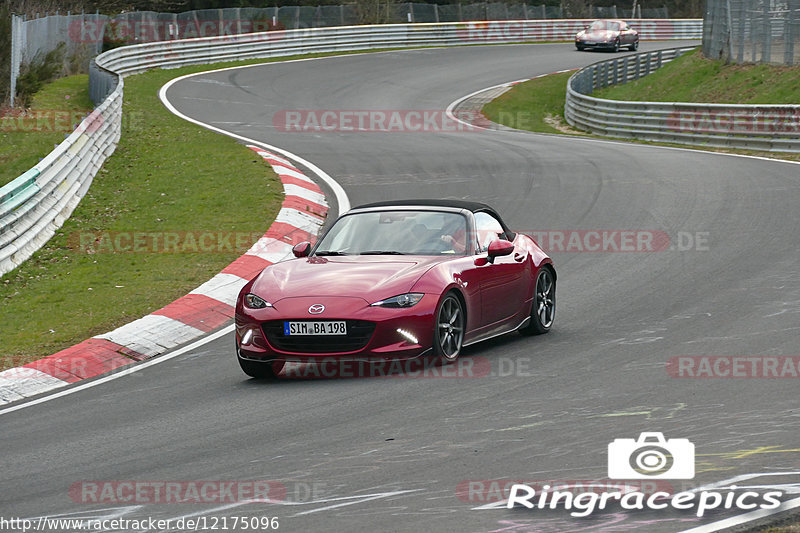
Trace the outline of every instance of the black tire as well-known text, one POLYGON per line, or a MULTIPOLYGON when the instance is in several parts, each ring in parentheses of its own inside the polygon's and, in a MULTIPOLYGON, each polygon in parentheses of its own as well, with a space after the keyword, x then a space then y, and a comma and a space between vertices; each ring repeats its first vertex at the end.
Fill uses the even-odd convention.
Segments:
POLYGON ((433 347, 433 356, 437 363, 446 364, 454 362, 458 357, 463 345, 464 332, 466 324, 464 310, 460 300, 454 293, 450 291, 442 300, 437 310, 434 326, 433 347))
POLYGON ((242 371, 249 376, 258 379, 275 379, 282 370, 285 364, 284 362, 266 361, 266 362, 247 360, 237 356, 242 371))
POLYGON ((614 43, 613 50, 614 53, 616 53, 620 51, 620 42, 618 38, 614 43))
POLYGON ((526 335, 535 335, 547 333, 551 328, 555 318, 556 302, 556 280, 552 270, 546 267, 540 269, 536 280, 534 298, 532 304, 529 324, 519 331, 526 335))
POLYGON ((578 51, 582 51, 584 50, 584 46, 582 45, 577 45, 576 43, 576 47, 578 51))
POLYGON ((630 47, 631 52, 632 51, 636 51, 638 50, 639 42, 637 39, 630 47))

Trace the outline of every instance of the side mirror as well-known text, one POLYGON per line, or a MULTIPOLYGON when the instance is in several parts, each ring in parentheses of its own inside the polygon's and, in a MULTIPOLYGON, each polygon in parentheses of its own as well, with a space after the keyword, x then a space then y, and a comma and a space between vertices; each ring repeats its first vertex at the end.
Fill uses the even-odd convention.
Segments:
POLYGON ((511 242, 501 239, 493 241, 489 244, 488 252, 488 256, 490 261, 497 257, 510 255, 514 251, 514 246, 511 242))
POLYGON ((311 242, 305 241, 295 245, 292 249, 293 255, 297 258, 307 257, 310 253, 311 247, 311 242))

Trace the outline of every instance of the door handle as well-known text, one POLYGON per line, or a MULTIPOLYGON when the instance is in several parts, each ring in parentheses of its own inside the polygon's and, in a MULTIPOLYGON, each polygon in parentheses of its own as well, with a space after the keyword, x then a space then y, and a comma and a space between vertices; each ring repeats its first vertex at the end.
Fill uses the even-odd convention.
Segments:
POLYGON ((527 254, 517 253, 514 256, 514 260, 518 262, 520 262, 524 260, 527 254))

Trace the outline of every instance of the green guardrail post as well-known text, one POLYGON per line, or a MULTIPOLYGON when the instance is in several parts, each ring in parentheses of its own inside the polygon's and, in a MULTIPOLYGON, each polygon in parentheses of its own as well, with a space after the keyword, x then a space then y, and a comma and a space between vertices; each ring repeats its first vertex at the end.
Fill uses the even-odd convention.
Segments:
POLYGON ((12 210, 22 204, 40 190, 36 183, 36 179, 39 175, 39 171, 34 167, 4 186, 0 188, 0 215, 12 210))

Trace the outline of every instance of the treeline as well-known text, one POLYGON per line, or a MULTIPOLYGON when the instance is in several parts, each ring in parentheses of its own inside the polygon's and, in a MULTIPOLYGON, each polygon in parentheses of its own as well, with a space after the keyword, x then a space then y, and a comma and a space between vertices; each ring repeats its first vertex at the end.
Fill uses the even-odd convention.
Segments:
MULTIPOLYGON (((11 13, 33 17, 59 13, 98 12, 109 15, 133 11, 178 12, 200 9, 213 9, 231 7, 254 7, 337 5, 341 3, 351 3, 363 8, 371 13, 375 11, 375 6, 408 0, 93 0, 0 0, 0 108, 9 101, 11 34, 11 13)), ((18 95, 23 103, 43 83, 53 77, 66 72, 63 67, 53 68, 54 64, 75 62, 65 57, 62 50, 55 50, 56 56, 39 58, 33 65, 24 65, 18 81, 18 95)), ((587 18, 591 16, 591 8, 615 5, 619 8, 631 9, 633 0, 561 0, 489 0, 487 1, 525 2, 535 5, 545 5, 561 6, 566 17, 587 18)), ((644 0, 638 2, 642 9, 667 7, 670 17, 701 17, 704 6, 703 0, 666 0, 655 2, 644 0)), ((423 3, 458 4, 459 0, 429 0, 423 3)), ((473 3, 481 0, 460 0, 464 3, 473 3)), ((424 0, 410 0, 420 2, 424 0)))
MULTIPOLYGON (((105 14, 114 14, 127 11, 179 12, 200 9, 211 9, 233 7, 267 7, 301 5, 336 5, 340 3, 353 3, 357 4, 364 0, 93 0, 2 0, 4 6, 11 12, 33 16, 38 14, 61 12, 93 12, 98 11, 105 14)), ((634 0, 489 0, 487 1, 525 2, 536 5, 542 4, 563 7, 566 13, 590 13, 592 6, 605 7, 615 5, 621 9, 631 9, 634 0)), ((637 2, 643 9, 667 7, 670 17, 702 17, 704 6, 704 0, 643 0, 637 2)), ((423 3, 453 4, 464 3, 471 3, 478 0, 414 0, 423 3)), ((376 0, 381 3, 398 2, 402 0, 376 0)))

